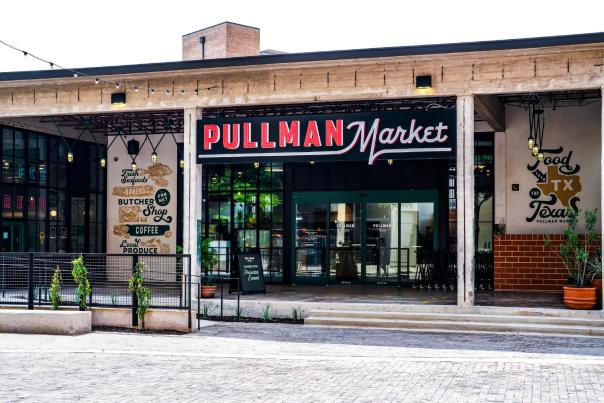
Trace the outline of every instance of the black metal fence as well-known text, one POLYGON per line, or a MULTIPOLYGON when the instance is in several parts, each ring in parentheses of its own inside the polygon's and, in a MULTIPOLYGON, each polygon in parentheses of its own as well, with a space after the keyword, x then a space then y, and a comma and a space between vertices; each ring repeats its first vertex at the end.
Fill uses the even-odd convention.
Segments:
MULTIPOLYGON (((144 263, 144 285, 151 290, 150 308, 191 309, 191 255, 175 254, 149 255, 113 254, 82 254, 87 271, 92 292, 87 303, 91 306, 108 307, 136 307, 136 298, 128 288, 128 282, 138 261, 144 263)), ((49 291, 55 270, 59 268, 62 278, 61 294, 64 306, 77 306, 74 280, 71 273, 73 260, 81 255, 78 254, 44 253, 1 253, 0 258, 0 304, 27 305, 29 309, 51 304, 49 291)))

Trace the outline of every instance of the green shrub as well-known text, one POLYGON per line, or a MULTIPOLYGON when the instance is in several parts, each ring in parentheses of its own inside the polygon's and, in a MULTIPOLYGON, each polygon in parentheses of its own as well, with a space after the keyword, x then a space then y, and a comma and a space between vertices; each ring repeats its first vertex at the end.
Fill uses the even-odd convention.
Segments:
POLYGON ((54 272, 49 291, 53 310, 58 310, 62 302, 61 289, 61 285, 62 281, 61 272, 58 266, 57 266, 54 272))
POLYGON ((601 265, 600 257, 598 255, 597 250, 600 245, 600 237, 597 231, 596 226, 598 214, 596 209, 583 211, 585 221, 586 233, 584 236, 580 235, 577 228, 581 214, 581 210, 568 209, 567 218, 567 227, 564 232, 564 240, 556 251, 550 238, 546 235, 544 241, 546 248, 552 250, 563 262, 568 272, 571 282, 578 287, 582 287, 589 286, 594 276, 598 274, 598 269, 601 265))
POLYGON ((151 299, 151 292, 149 288, 143 285, 144 281, 144 262, 137 262, 134 272, 129 280, 129 289, 134 292, 138 300, 137 315, 143 329, 145 324, 144 320, 145 314, 148 309, 151 299))
POLYGON ((267 304, 263 307, 263 320, 265 321, 269 321, 270 319, 270 306, 271 305, 267 304))
POLYGON ((87 300, 91 293, 91 289, 88 277, 87 269, 84 263, 85 262, 81 254, 79 257, 75 259, 71 262, 73 267, 72 271, 72 275, 74 280, 76 284, 76 302, 78 303, 80 310, 85 311, 87 307, 87 300))

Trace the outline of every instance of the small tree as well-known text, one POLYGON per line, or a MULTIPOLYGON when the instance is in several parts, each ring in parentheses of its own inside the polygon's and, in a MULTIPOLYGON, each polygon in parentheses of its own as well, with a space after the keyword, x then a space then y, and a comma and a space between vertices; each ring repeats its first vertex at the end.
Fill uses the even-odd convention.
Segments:
POLYGON ((587 233, 583 237, 578 233, 577 228, 581 211, 579 210, 569 209, 567 215, 568 221, 568 225, 564 232, 564 241, 559 247, 558 251, 554 250, 550 237, 545 235, 545 246, 556 254, 563 262, 573 283, 578 287, 584 287, 589 285, 596 272, 594 269, 598 264, 599 259, 597 255, 596 250, 599 244, 599 236, 595 228, 597 220, 597 209, 583 211, 587 233))
POLYGON ((135 293, 138 302, 137 315, 143 329, 145 325, 144 318, 150 304, 151 298, 151 292, 149 288, 144 286, 144 269, 145 267, 143 262, 137 262, 133 273, 129 280, 129 289, 135 293))
POLYGON ((202 272, 207 276, 205 281, 206 285, 213 285, 213 270, 214 266, 218 263, 218 258, 214 252, 210 247, 211 239, 207 238, 203 238, 201 242, 200 249, 200 265, 202 272))
POLYGON ((78 303, 80 311, 85 311, 87 306, 87 300, 91 293, 91 289, 90 284, 88 278, 88 274, 87 269, 84 263, 83 255, 81 255, 75 259, 71 262, 73 267, 72 271, 72 275, 74 279, 76 286, 76 300, 78 303))
POLYGON ((61 285, 62 281, 61 272, 58 266, 57 266, 54 272, 49 292, 53 310, 58 310, 62 302, 61 289, 61 285))

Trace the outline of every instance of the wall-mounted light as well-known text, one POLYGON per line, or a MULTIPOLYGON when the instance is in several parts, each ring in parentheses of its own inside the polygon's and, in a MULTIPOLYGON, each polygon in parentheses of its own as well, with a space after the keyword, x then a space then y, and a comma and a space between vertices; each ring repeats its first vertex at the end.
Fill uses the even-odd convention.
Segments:
POLYGON ((431 75, 424 75, 422 76, 417 76, 415 82, 417 90, 418 89, 428 89, 432 88, 432 79, 431 75))
POLYGON ((184 159, 180 159, 179 162, 179 167, 182 169, 184 169, 185 165, 185 163, 184 159))
POLYGON ((100 166, 101 168, 105 168, 106 166, 106 160, 105 158, 101 158, 100 161, 100 166))
POLYGON ((157 161, 157 154, 154 150, 151 155, 151 161, 154 165, 157 161))
POLYGON ((112 93, 111 96, 111 104, 117 106, 122 106, 126 104, 126 93, 122 92, 118 92, 120 93, 112 93))
POLYGON ((68 151, 67 156, 67 160, 70 164, 71 163, 74 161, 74 155, 72 151, 68 151))
POLYGON ((57 216, 57 211, 56 209, 52 209, 49 211, 49 215, 54 218, 55 217, 57 216))

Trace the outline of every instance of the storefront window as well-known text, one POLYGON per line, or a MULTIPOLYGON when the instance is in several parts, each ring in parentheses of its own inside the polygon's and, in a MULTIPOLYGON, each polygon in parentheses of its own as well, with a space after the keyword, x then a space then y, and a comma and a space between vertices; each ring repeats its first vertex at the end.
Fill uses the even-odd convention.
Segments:
POLYGON ((282 165, 277 163, 252 163, 233 165, 204 165, 204 197, 205 201, 204 220, 204 235, 212 239, 212 247, 220 257, 215 272, 228 273, 234 252, 238 250, 259 250, 264 264, 265 275, 269 281, 281 281, 282 274, 283 247, 282 243, 283 211, 282 165))
POLYGON ((93 167, 89 161, 98 161, 99 155, 106 155, 105 146, 81 141, 66 140, 55 136, 6 127, 2 127, 1 153, 2 157, 2 175, 0 185, 0 194, 2 205, 2 219, 0 223, 7 238, 3 244, 3 251, 48 251, 53 252, 76 251, 102 251, 105 227, 104 218, 104 182, 104 169, 97 165, 93 167), (70 141, 72 149, 77 157, 74 163, 68 164, 66 160, 66 141, 70 141))

